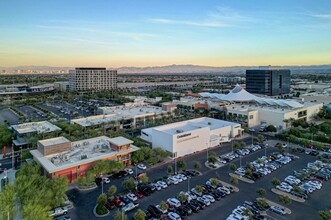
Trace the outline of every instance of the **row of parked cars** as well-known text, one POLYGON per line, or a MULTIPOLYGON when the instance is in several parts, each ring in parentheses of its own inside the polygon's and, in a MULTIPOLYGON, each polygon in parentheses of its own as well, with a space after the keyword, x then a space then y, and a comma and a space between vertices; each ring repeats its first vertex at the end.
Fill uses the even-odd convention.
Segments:
POLYGON ((235 151, 224 155, 219 157, 218 161, 221 163, 225 163, 224 164, 233 160, 238 157, 248 155, 248 154, 256 151, 266 146, 264 144, 260 144, 258 145, 253 145, 246 147, 242 149, 239 149, 235 151))
POLYGON ((280 215, 286 215, 286 211, 282 208, 278 206, 275 205, 271 206, 267 204, 266 203, 263 207, 259 204, 257 200, 253 201, 246 201, 241 205, 237 206, 228 217, 227 220, 251 220, 249 219, 256 220, 267 220, 266 216, 261 215, 261 212, 271 211, 280 215))
POLYGON ((279 185, 275 187, 280 190, 302 198, 307 199, 309 194, 316 190, 321 189, 324 181, 328 180, 331 176, 331 164, 326 164, 321 161, 317 160, 315 162, 307 164, 307 168, 303 169, 300 171, 294 171, 294 175, 287 176, 284 181, 279 185))
POLYGON ((222 185, 219 181, 216 185, 211 185, 211 181, 207 181, 206 184, 200 185, 186 192, 181 192, 178 197, 168 198, 166 201, 167 206, 155 205, 150 205, 146 212, 147 219, 161 219, 180 220, 185 218, 204 209, 224 197, 235 191, 232 187, 222 185), (184 194, 186 198, 185 201, 180 202, 180 194, 184 194), (196 189, 199 188, 199 191, 196 189))
POLYGON ((274 171, 278 169, 282 166, 291 162, 294 158, 290 156, 285 156, 282 154, 276 153, 272 153, 268 156, 264 156, 250 163, 250 168, 252 172, 252 174, 251 175, 247 174, 247 167, 240 167, 234 172, 238 175, 243 176, 252 180, 255 181, 261 177, 269 174, 274 171))

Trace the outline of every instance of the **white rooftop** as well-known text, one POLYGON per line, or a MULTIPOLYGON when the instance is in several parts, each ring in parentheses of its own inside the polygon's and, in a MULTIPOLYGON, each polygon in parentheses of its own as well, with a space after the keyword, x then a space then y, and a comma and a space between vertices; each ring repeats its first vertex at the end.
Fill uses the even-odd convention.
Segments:
POLYGON ((68 139, 62 136, 60 137, 52 138, 38 141, 42 144, 42 145, 46 147, 49 146, 57 145, 58 144, 70 142, 68 139))
POLYGON ((200 117, 202 118, 191 119, 193 120, 188 120, 160 126, 144 129, 141 131, 151 135, 153 129, 167 133, 171 135, 176 135, 180 133, 186 132, 194 130, 201 128, 208 127, 211 129, 209 130, 214 130, 225 127, 231 126, 235 126, 239 125, 240 127, 240 124, 232 122, 206 117, 200 117))
POLYGON ((12 128, 16 130, 19 134, 23 134, 35 132, 39 134, 43 133, 47 133, 52 132, 57 130, 61 130, 62 129, 54 125, 47 121, 41 121, 39 122, 35 122, 27 123, 16 125, 12 125, 12 128))
POLYGON ((113 121, 118 121, 122 119, 123 118, 115 114, 106 114, 104 115, 99 115, 91 116, 83 118, 75 119, 71 120, 72 123, 78 124, 81 126, 85 127, 102 124, 103 123, 109 123, 113 121))
POLYGON ((149 105, 145 104, 147 105, 135 106, 126 107, 124 106, 104 107, 100 107, 99 109, 103 111, 103 114, 114 114, 124 119, 138 118, 139 117, 151 115, 158 115, 167 113, 168 112, 161 109, 163 108, 149 105))
POLYGON ((50 173, 84 164, 104 159, 121 154, 135 151, 139 149, 139 148, 131 144, 129 150, 123 150, 119 152, 113 149, 110 144, 114 141, 119 142, 127 140, 126 142, 130 142, 130 140, 123 138, 120 139, 118 138, 113 139, 105 136, 102 136, 94 138, 73 142, 71 143, 72 149, 64 152, 51 155, 45 156, 38 150, 32 150, 30 151, 34 158, 36 160, 50 173))
POLYGON ((110 141, 110 143, 115 144, 113 145, 120 146, 130 144, 134 144, 132 143, 134 142, 126 138, 119 136, 121 137, 112 138, 110 141))
POLYGON ((262 98, 254 95, 248 92, 239 85, 237 83, 236 87, 227 94, 222 94, 203 92, 205 93, 199 93, 202 97, 217 98, 221 100, 227 101, 240 102, 256 102, 260 104, 268 105, 283 106, 283 107, 298 108, 302 107, 304 106, 300 103, 296 101, 292 100, 278 99, 266 98, 262 98))

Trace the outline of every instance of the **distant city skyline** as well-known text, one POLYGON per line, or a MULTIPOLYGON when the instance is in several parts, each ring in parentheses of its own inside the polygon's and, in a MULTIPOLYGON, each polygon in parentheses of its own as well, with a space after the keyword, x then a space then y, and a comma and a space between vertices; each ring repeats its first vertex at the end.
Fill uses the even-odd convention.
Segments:
POLYGON ((105 0, 91 1, 85 0, 31 1, 16 0, 0 2, 0 7, 3 11, 0 15, 0 66, 5 67, 27 65, 68 66, 104 66, 109 67, 134 66, 138 67, 188 64, 208 66, 246 66, 285 65, 308 65, 331 64, 331 0, 284 0, 272 1, 258 0, 252 1, 230 0, 219 1, 215 0, 198 1, 180 0, 157 1, 153 0, 135 1, 124 0, 120 1, 105 0))

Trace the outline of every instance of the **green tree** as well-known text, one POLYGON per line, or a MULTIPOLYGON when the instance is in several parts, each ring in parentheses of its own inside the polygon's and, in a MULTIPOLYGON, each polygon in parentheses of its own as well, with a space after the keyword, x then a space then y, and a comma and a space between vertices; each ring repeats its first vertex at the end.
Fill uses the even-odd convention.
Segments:
POLYGON ((141 162, 143 161, 145 157, 144 158, 144 153, 140 148, 139 150, 132 152, 132 157, 131 155, 132 162, 138 163, 136 162, 141 162))
POLYGON ((154 149, 156 157, 157 157, 158 161, 161 161, 165 158, 169 156, 170 156, 169 152, 166 151, 159 147, 158 147, 154 149))
POLYGON ((274 177, 271 181, 271 183, 274 187, 281 184, 281 182, 278 178, 274 177))
POLYGON ((5 146, 10 146, 12 139, 13 135, 11 131, 4 125, 0 125, 0 149, 4 147, 5 146))
POLYGON ((230 165, 230 169, 233 171, 237 170, 237 166, 235 164, 231 163, 230 165))
POLYGON ((143 183, 148 183, 148 181, 149 179, 147 175, 143 175, 140 179, 143 183))
POLYGON ((242 146, 241 145, 239 142, 235 141, 233 143, 233 147, 234 149, 238 149, 242 146))
POLYGON ((136 187, 136 181, 132 178, 128 178, 122 182, 122 186, 125 190, 130 191, 135 189, 136 187))
POLYGON ((277 132, 277 130, 275 126, 273 125, 268 125, 265 130, 268 132, 277 132))
POLYGON ((262 143, 264 140, 264 136, 260 134, 257 136, 258 142, 262 143))
POLYGON ((199 161, 195 161, 194 164, 194 168, 196 169, 200 169, 201 167, 201 163, 199 161))
POLYGON ((120 210, 117 210, 114 215, 113 218, 114 216, 114 220, 127 220, 127 214, 126 216, 124 212, 123 214, 120 210))
POLYGON ((17 199, 17 194, 15 188, 16 187, 12 184, 7 184, 0 192, 0 205, 2 213, 0 213, 1 219, 7 219, 8 211, 9 213, 10 218, 12 218, 16 206, 15 203, 17 199))
POLYGON ((162 201, 161 200, 160 207, 162 210, 168 210, 169 206, 167 203, 168 202, 162 201))
POLYGON ((240 142, 240 147, 242 148, 246 146, 246 143, 243 141, 240 142))
POLYGON ((331 214, 329 210, 322 210, 320 211, 319 212, 319 216, 324 220, 331 220, 331 214))
POLYGON ((178 199, 182 204, 186 202, 188 198, 187 195, 186 196, 184 192, 180 192, 178 196, 177 197, 178 199))
POLYGON ((177 167, 180 169, 182 169, 186 167, 186 163, 182 160, 178 160, 180 161, 177 161, 177 167))
POLYGON ((250 169, 246 169, 245 171, 245 175, 250 176, 252 176, 252 170, 250 169))
POLYGON ((232 177, 231 176, 230 181, 233 185, 237 185, 238 183, 238 179, 236 177, 232 177))
POLYGON ((51 218, 49 215, 49 207, 41 204, 33 203, 26 203, 28 204, 24 204, 22 208, 23 213, 23 219, 26 220, 51 220, 51 218))
POLYGON ((247 170, 248 169, 252 169, 252 166, 250 162, 247 162, 245 166, 247 170))
POLYGON ((172 165, 168 165, 167 170, 167 171, 169 174, 173 172, 173 168, 172 165))
POLYGON ((111 185, 113 186, 110 186, 107 192, 109 196, 113 196, 117 191, 117 187, 115 185, 111 185))
POLYGON ((212 164, 214 164, 218 161, 217 160, 215 157, 211 156, 208 158, 208 162, 212 164))
POLYGON ((263 188, 259 188, 255 191, 259 194, 259 196, 263 197, 266 193, 266 190, 263 188))
POLYGON ((50 181, 49 182, 48 187, 52 195, 49 196, 53 199, 50 201, 50 206, 52 207, 56 207, 60 206, 65 202, 64 195, 68 188, 68 182, 66 177, 57 177, 59 178, 55 178, 50 181))
POLYGON ((134 220, 145 220, 146 216, 145 212, 143 210, 139 209, 138 209, 134 215, 134 220))
POLYGON ((202 193, 204 189, 203 188, 201 185, 197 185, 195 188, 196 191, 200 193, 202 193))
POLYGON ((293 185, 293 191, 298 192, 296 193, 301 193, 302 191, 302 190, 299 186, 295 185, 293 185))
POLYGON ((210 184, 215 187, 219 186, 218 185, 218 181, 219 183, 218 179, 215 178, 211 178, 210 180, 210 184))
POLYGON ((291 202, 291 200, 288 196, 280 195, 278 198, 279 201, 285 204, 290 204, 291 202))
POLYGON ((153 157, 154 153, 152 149, 147 147, 142 147, 139 149, 143 152, 144 156, 144 159, 147 160, 151 157, 153 157))
POLYGON ((216 159, 217 155, 214 151, 209 151, 208 154, 209 157, 215 157, 216 159))
POLYGON ((97 199, 97 203, 102 206, 105 206, 107 202, 107 196, 104 192, 103 194, 99 195, 97 199))
POLYGON ((250 220, 254 215, 250 208, 245 208, 243 212, 244 217, 245 216, 248 216, 250 220))
POLYGON ((258 198, 260 199, 257 199, 257 205, 262 208, 266 208, 268 205, 268 204, 266 200, 267 199, 262 198, 258 198))

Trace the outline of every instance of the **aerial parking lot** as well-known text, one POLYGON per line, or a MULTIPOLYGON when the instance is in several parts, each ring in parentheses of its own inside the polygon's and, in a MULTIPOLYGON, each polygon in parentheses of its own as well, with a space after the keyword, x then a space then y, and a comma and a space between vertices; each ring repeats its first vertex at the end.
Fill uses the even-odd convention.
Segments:
POLYGON ((48 117, 44 112, 37 109, 31 106, 27 105, 18 105, 14 107, 16 109, 22 113, 24 115, 25 115, 28 120, 32 120, 36 119, 41 120, 46 120, 48 117))
POLYGON ((11 109, 7 108, 3 108, 1 109, 0 110, 0 123, 10 122, 8 123, 13 124, 18 124, 22 121, 20 121, 20 117, 14 112, 11 109))
MULTIPOLYGON (((287 177, 293 174, 293 170, 301 170, 307 167, 307 163, 312 163, 316 161, 316 157, 302 153, 296 153, 291 156, 290 162, 285 155, 268 162, 279 164, 279 167, 254 180, 254 183, 247 183, 239 180, 237 186, 239 191, 219 198, 203 209, 189 214, 188 219, 227 219, 235 209, 240 214, 240 207, 247 202, 254 202, 259 195, 256 190, 262 188, 266 190, 266 194, 263 197, 270 201, 275 203, 275 207, 269 208, 262 212, 266 219, 319 219, 318 211, 330 208, 328 197, 322 195, 331 191, 331 182, 324 181, 322 188, 309 194, 309 198, 304 202, 291 201, 290 205, 279 201, 279 196, 270 190, 275 187, 271 183, 274 177, 282 181, 287 177), (277 212, 279 207, 283 207, 289 210, 291 214, 282 214, 277 212)), ((218 169, 209 169, 204 166, 200 169, 202 175, 193 176, 176 184, 171 184, 167 187, 162 187, 149 195, 135 201, 140 206, 126 213, 130 220, 138 208, 144 211, 149 210, 153 212, 150 207, 159 206, 161 202, 170 199, 178 199, 179 192, 192 193, 191 190, 197 186, 202 186, 207 189, 204 193, 217 197, 215 189, 210 191, 206 187, 206 182, 212 178, 218 177, 224 183, 230 183, 230 178, 229 173, 233 172, 230 168, 230 164, 235 164, 237 167, 244 166, 248 163, 252 163, 258 166, 256 161, 266 160, 265 155, 277 155, 278 149, 274 147, 254 151, 244 156, 235 158, 228 162, 218 169)), ((75 207, 69 215, 74 219, 83 219, 77 216, 86 216, 86 219, 96 219, 91 210, 96 203, 96 199, 101 192, 101 186, 100 188, 86 192, 81 192, 75 189, 68 192, 69 197, 74 202, 75 207)), ((150 181, 155 182, 166 175, 166 171, 169 163, 161 166, 153 168, 148 167, 145 171, 148 175, 150 181)), ((205 160, 205 153, 199 153, 191 156, 185 159, 187 162, 187 168, 193 168, 193 161, 200 161, 202 164, 205 160)), ((123 190, 121 184, 126 177, 120 179, 110 179, 110 183, 103 186, 106 193, 108 187, 113 184, 117 186, 119 193, 123 190)), ((217 150, 217 155, 221 157, 231 151, 231 144, 225 144, 222 148, 217 150)), ((111 214, 107 218, 112 218, 116 211, 122 209, 116 207, 110 210, 111 214)), ((190 205, 191 209, 194 207, 194 203, 190 205)), ((261 173, 263 173, 263 169, 259 168, 261 173)), ((270 164, 269 168, 272 169, 272 164, 270 164)), ((168 183, 166 178, 164 182, 168 183)), ((183 216, 184 214, 177 210, 183 216)))

